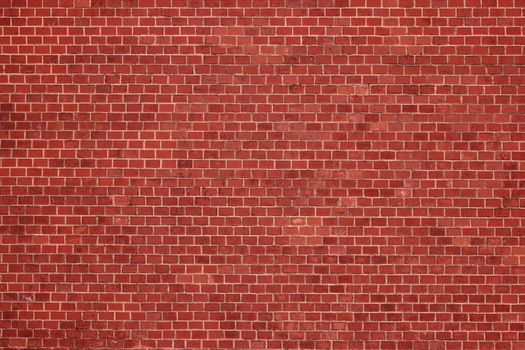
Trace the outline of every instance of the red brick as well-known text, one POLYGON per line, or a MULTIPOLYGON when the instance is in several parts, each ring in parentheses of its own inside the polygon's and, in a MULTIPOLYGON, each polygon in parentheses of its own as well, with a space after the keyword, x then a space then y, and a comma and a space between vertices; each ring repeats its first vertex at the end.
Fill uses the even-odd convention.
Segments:
POLYGON ((21 348, 25 348, 27 345, 27 339, 21 338, 11 338, 9 339, 8 340, 8 344, 10 348, 16 348, 14 349, 21 348))
POLYGON ((456 246, 464 246, 468 245, 470 240, 469 239, 468 237, 455 237, 453 240, 453 244, 456 246))
POLYGON ((139 43, 142 44, 148 44, 146 45, 153 44, 155 41, 155 37, 151 36, 141 36, 139 39, 139 43))
POLYGON ((75 7, 85 8, 86 7, 90 7, 91 5, 91 0, 74 0, 74 3, 75 7))
POLYGON ((113 204, 116 206, 124 206, 128 205, 130 201, 128 197, 126 196, 113 196, 113 204))
POLYGON ((341 198, 340 201, 340 205, 352 207, 356 207, 357 205, 357 199, 355 198, 341 198))

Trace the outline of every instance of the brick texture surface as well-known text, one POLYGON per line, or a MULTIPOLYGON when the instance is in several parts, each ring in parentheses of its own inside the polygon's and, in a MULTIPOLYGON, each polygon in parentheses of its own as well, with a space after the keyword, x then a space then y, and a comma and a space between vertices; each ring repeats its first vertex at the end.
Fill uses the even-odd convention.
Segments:
POLYGON ((410 349, 419 350, 474 349, 525 350, 525 1, 519 0, 0 0, 0 349, 410 349))

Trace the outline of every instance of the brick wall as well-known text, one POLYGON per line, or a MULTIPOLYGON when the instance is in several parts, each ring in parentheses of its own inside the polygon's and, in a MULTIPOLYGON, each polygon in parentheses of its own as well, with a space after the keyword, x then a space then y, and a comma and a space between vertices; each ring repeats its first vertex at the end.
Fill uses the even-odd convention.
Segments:
POLYGON ((0 348, 7 349, 488 349, 525 350, 525 2, 515 0, 1 0, 0 15, 0 348))

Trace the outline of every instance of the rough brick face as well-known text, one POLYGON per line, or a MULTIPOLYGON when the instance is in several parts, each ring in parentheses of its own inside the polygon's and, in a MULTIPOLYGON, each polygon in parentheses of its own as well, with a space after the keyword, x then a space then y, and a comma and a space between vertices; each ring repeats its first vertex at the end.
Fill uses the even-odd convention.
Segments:
POLYGON ((419 350, 472 349, 525 350, 525 2, 515 0, 1 0, 0 13, 0 349, 410 349, 419 350))

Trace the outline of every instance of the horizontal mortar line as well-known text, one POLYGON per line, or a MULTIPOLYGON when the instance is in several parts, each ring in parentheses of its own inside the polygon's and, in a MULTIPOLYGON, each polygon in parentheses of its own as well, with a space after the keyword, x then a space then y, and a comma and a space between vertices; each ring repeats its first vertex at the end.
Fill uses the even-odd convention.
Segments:
MULTIPOLYGON (((31 193, 23 194, 18 193, 14 194, 1 194, 0 198, 5 197, 36 197, 40 198, 45 197, 75 197, 84 198, 116 196, 126 196, 132 198, 164 198, 168 199, 179 198, 195 198, 199 199, 206 198, 215 198, 238 199, 268 198, 281 200, 285 199, 296 200, 303 200, 323 198, 328 198, 321 195, 296 195, 286 196, 258 195, 256 196, 248 194, 243 196, 238 195, 184 194, 168 194, 163 197, 155 194, 148 195, 140 194, 118 193, 96 194, 87 193, 83 194, 75 193, 68 194, 40 193, 31 193)), ((322 209, 333 208, 377 208, 386 209, 409 208, 454 209, 485 209, 489 210, 500 209, 513 209, 511 208, 494 208, 465 206, 466 207, 450 206, 422 207, 418 206, 372 206, 318 205, 317 206, 307 205, 302 206, 296 205, 291 206, 255 206, 257 208, 318 208, 322 209)), ((358 200, 373 200, 376 198, 380 198, 384 200, 395 199, 401 199, 412 200, 422 198, 428 199, 430 197, 424 196, 367 196, 343 195, 341 196, 330 196, 329 199, 334 200, 345 198, 352 198, 358 200)), ((431 198, 447 199, 452 201, 479 200, 499 200, 504 198, 499 196, 485 197, 438 197, 434 196, 431 198)), ((226 208, 247 209, 254 208, 254 206, 219 206, 175 205, 173 207, 196 208, 226 208)), ((7 206, 38 207, 61 206, 75 205, 73 204, 44 204, 12 203, 14 204, 3 204, 7 206)), ((159 205, 129 204, 116 207, 137 208, 146 208, 159 207, 159 205)), ((77 204, 83 207, 96 207, 101 206, 113 207, 112 204, 103 205, 101 204, 77 204)), ((147 189, 160 187, 134 186, 128 186, 120 188, 143 188, 147 189)), ((181 187, 173 186, 166 189, 180 189, 181 187)), ((161 209, 169 207, 164 205, 160 205, 161 209)), ((250 187, 255 189, 266 188, 264 187, 250 187)), ((105 186, 102 188, 115 188, 112 186, 105 186)), ((49 187, 49 185, 43 185, 37 187, 49 187)), ((80 188, 85 188, 86 186, 79 185, 80 188)), ((195 187, 185 187, 184 188, 192 189, 195 187)), ((204 185, 202 188, 211 188, 204 185)), ((455 187, 453 190, 462 190, 455 187)), ((348 189, 354 190, 354 188, 341 188, 348 189)), ((323 190, 328 190, 332 188, 326 188, 323 190)), ((96 186, 97 189, 103 186, 96 186)), ((514 207, 514 209, 519 209, 519 207, 514 207)), ((523 198, 514 198, 518 200, 523 198)), ((59 186, 63 188, 67 186, 59 186)))
MULTIPOLYGON (((418 225, 409 226, 405 225, 401 226, 393 226, 386 223, 384 226, 376 225, 330 225, 296 225, 290 224, 277 226, 245 225, 240 224, 236 225, 226 225, 208 224, 210 225, 194 224, 144 224, 140 225, 136 224, 91 224, 85 223, 53 224, 49 224, 37 224, 25 225, 32 227, 46 227, 50 226, 57 227, 105 227, 109 228, 118 227, 130 227, 134 228, 141 227, 153 227, 164 228, 169 227, 190 228, 207 228, 212 227, 219 228, 223 227, 262 228, 287 228, 294 227, 299 228, 303 227, 318 228, 378 228, 382 227, 410 229, 422 227, 418 225)), ((520 221, 524 220, 525 218, 514 218, 510 216, 504 217, 486 217, 482 218, 476 217, 455 217, 446 216, 442 217, 404 217, 408 219, 416 219, 420 218, 427 219, 435 219, 439 221, 441 219, 455 219, 484 221, 492 219, 520 221)), ((479 227, 469 225, 461 226, 457 225, 445 226, 437 224, 429 227, 448 228, 471 228, 475 229, 479 227)), ((494 228, 517 229, 522 226, 500 226, 489 225, 485 226, 481 226, 481 229, 488 228, 494 228)), ((270 236, 300 236, 293 233, 278 233, 276 234, 266 234, 270 236)), ((351 217, 356 219, 379 218, 386 218, 381 216, 375 217, 351 217)), ((309 235, 303 237, 323 237, 323 235, 313 233, 309 235)), ((11 224, 13 225, 4 224, 3 227, 11 227, 21 226, 18 224, 11 224)), ((196 216, 176 216, 176 218, 193 218, 196 216)), ((73 215, 56 215, 55 217, 73 217, 73 215)), ((243 236, 262 236, 259 234, 243 234, 243 236)), ((514 235, 506 236, 493 235, 492 237, 515 237, 514 235)), ((127 215, 110 214, 113 216, 123 217, 127 215)), ((323 217, 328 219, 339 218, 337 217, 323 217)), ((383 235, 373 236, 376 237, 386 237, 383 235)), ((151 236, 158 236, 158 234, 151 234, 151 236)), ((35 215, 35 217, 41 217, 41 215, 35 215)), ((339 236, 346 237, 345 235, 337 235, 339 236)), ((151 218, 157 216, 147 216, 151 218)), ((397 218, 395 217, 385 217, 388 218, 397 218)), ((141 234, 132 234, 135 236, 141 234)), ((187 233, 182 236, 188 236, 187 233)), ((214 218, 222 218, 220 217, 211 217, 214 218)), ((388 236, 391 237, 399 237, 397 236, 388 236)), ((92 216, 97 218, 97 215, 92 216)))
MULTIPOLYGON (((183 171, 210 171, 210 169, 218 171, 290 171, 364 171, 389 172, 393 171, 402 172, 438 172, 445 173, 454 172, 458 173, 465 172, 502 172, 506 174, 523 171, 519 169, 507 169, 503 168, 491 169, 464 168, 460 169, 455 168, 443 169, 408 168, 382 168, 369 168, 363 167, 347 169, 322 167, 316 168, 311 167, 299 168, 294 163, 294 167, 261 167, 257 168, 251 167, 242 168, 212 166, 208 167, 126 167, 109 167, 99 168, 95 166, 43 166, 39 164, 37 168, 28 165, 9 167, 4 165, 2 169, 7 170, 38 169, 71 170, 124 171, 142 170, 147 171, 183 171)), ((397 164, 401 162, 414 163, 418 162, 449 163, 453 164, 458 162, 473 163, 483 162, 487 163, 492 162, 496 164, 511 162, 522 164, 522 159, 493 160, 479 159, 430 160, 420 159, 403 160, 374 158, 355 159, 355 162, 372 162, 393 163, 397 164)), ((87 161, 146 162, 163 160, 158 158, 61 158, 17 157, 15 158, 0 158, 0 160, 34 160, 38 162, 43 160, 60 161, 66 161, 76 160, 80 162, 87 161)), ((248 162, 277 162, 306 163, 310 162, 321 163, 327 162, 331 163, 341 161, 332 159, 244 159, 248 162)), ((502 180, 513 180, 508 178, 499 178, 495 177, 487 178, 452 178, 421 178, 421 180, 470 180, 475 181, 483 180, 487 181, 502 180)), ((243 161, 243 159, 191 159, 186 158, 168 159, 164 160, 177 161, 214 162, 243 161)), ((409 176, 404 178, 388 178, 387 180, 415 180, 409 176)), ((44 177, 39 175, 28 176, 18 176, 19 177, 44 177)), ((351 179, 375 179, 363 177, 355 178, 351 179)), ((210 179, 204 177, 200 179, 210 179)), ((151 179, 156 177, 147 177, 151 179)), ((318 178, 310 178, 313 180, 318 178)), ((375 178, 385 180, 381 178, 375 178)))
MULTIPOLYGON (((414 219, 423 218, 430 219, 451 218, 464 219, 462 220, 473 219, 483 220, 500 218, 501 219, 524 220, 525 214, 522 216, 453 216, 447 215, 409 216, 411 215, 402 216, 393 214, 389 215, 368 215, 342 214, 338 216, 294 215, 295 216, 277 215, 272 216, 266 215, 252 215, 254 214, 238 215, 196 214, 198 219, 207 218, 235 218, 239 219, 254 218, 293 218, 316 219, 353 218, 357 219, 368 218, 372 219, 377 218, 414 219)), ((127 206, 99 205, 65 204, 58 205, 54 204, 48 205, 5 205, 8 207, 27 207, 31 208, 40 207, 46 208, 51 207, 100 208, 101 206, 105 208, 153 208, 150 206, 127 206)), ((177 214, 169 215, 145 214, 107 213, 102 216, 110 216, 134 218, 192 218, 196 216, 188 214, 177 214)), ((417 209, 421 210, 421 207, 371 207, 363 206, 353 207, 336 206, 332 207, 313 207, 318 209, 347 210, 370 210, 374 209, 381 210, 396 210, 417 209)), ((477 211, 492 211, 496 210, 517 211, 525 208, 525 207, 502 208, 466 207, 431 207, 429 211, 436 210, 446 210, 460 211, 464 210, 477 211)), ((16 213, 5 214, 11 216, 21 215, 35 217, 95 217, 101 215, 93 214, 72 214, 68 215, 64 214, 40 214, 16 213)), ((195 209, 230 209, 234 210, 245 209, 248 207, 222 206, 218 207, 214 206, 190 207, 183 205, 176 206, 166 206, 161 208, 172 209, 176 208, 195 209)), ((312 206, 296 206, 294 207, 285 207, 285 209, 312 209, 312 206)), ((285 226, 302 227, 315 227, 311 224, 290 224, 285 226)), ((283 207, 255 207, 260 210, 269 209, 279 209, 283 207)), ((259 227, 256 225, 238 225, 245 227, 259 227)), ((118 226, 135 226, 132 224, 124 224, 118 226)), ((202 227, 213 226, 211 224, 202 227)))
MULTIPOLYGON (((125 72, 127 73, 111 72, 103 73, 79 72, 61 73, 66 76, 73 76, 71 75, 83 76, 175 76, 173 77, 203 75, 195 73, 165 73, 161 72, 141 73, 125 72)), ((523 75, 517 74, 507 74, 503 73, 497 74, 477 74, 477 75, 453 73, 445 74, 425 74, 425 76, 434 77, 480 77, 493 76, 518 77, 523 75)), ((322 74, 309 75, 305 74, 284 73, 277 75, 285 77, 291 76, 296 77, 325 77, 329 76, 338 77, 355 77, 356 73, 322 74)), ((512 86, 523 85, 522 83, 510 84, 471 84, 467 85, 459 83, 451 84, 441 83, 437 84, 433 83, 423 82, 417 85, 448 86, 512 86)), ((144 66, 140 63, 130 64, 81 63, 72 63, 54 64, 58 66, 64 65, 93 66, 112 66, 119 67, 144 66)), ((57 73, 25 73, 1 72, 5 76, 22 76, 26 77, 39 76, 53 76, 58 77, 57 73)), ((474 67, 525 67, 525 64, 514 64, 505 65, 471 64, 463 64, 463 66, 474 67)), ((446 64, 435 65, 382 63, 372 66, 409 66, 440 67, 446 64)), ((212 76, 219 75, 237 77, 260 77, 269 75, 255 74, 244 75, 241 73, 233 73, 223 72, 212 76)), ((386 83, 382 84, 374 83, 370 84, 362 83, 345 83, 340 85, 370 85, 374 86, 405 85, 414 85, 409 83, 402 84, 398 83, 386 83)), ((369 67, 372 64, 339 64, 331 63, 323 65, 349 66, 356 67, 364 66, 369 67)), ((190 65, 181 63, 165 64, 158 64, 152 63, 153 66, 163 66, 168 67, 190 65)), ((385 74, 360 74, 359 77, 382 77, 393 76, 385 74)), ((250 64, 221 64, 221 66, 230 66, 234 67, 241 66, 250 66, 250 64)), ((299 85, 336 85, 327 83, 302 83, 299 85)), ((300 67, 318 67, 320 64, 301 64, 300 67)), ((196 66, 217 66, 217 63, 203 63, 196 66)), ((6 66, 15 65, 19 66, 24 65, 28 65, 28 63, 16 63, 11 64, 2 64, 6 66)), ((274 66, 294 67, 290 64, 283 63, 281 64, 274 64, 274 66)), ((218 85, 229 86, 235 84, 217 83, 208 85, 218 85)), ((422 74, 412 74, 408 77, 422 77, 422 74)), ((155 84, 151 83, 141 83, 144 85, 164 85, 159 83, 155 84)), ((90 83, 86 82, 79 85, 87 85, 90 83)), ((43 64, 40 66, 49 66, 50 64, 43 64)), ((208 57, 211 55, 200 55, 204 57, 208 57)), ((246 83, 247 87, 253 85, 246 83)), ((11 86, 14 84, 1 84, 11 86)), ((199 84, 186 84, 189 85, 201 85, 199 84)), ((272 76, 278 73, 268 74, 272 76)), ((32 85, 38 85, 35 81, 32 85)), ((127 83, 137 85, 138 83, 127 83)), ((264 85, 262 84, 253 84, 255 85, 264 85)), ((143 55, 148 57, 151 55, 143 55)))
MULTIPOLYGON (((383 206, 361 205, 356 206, 334 205, 313 206, 306 204, 303 206, 298 205, 282 206, 268 206, 202 205, 188 205, 184 204, 170 205, 141 205, 129 204, 125 205, 101 204, 27 204, 2 204, 8 207, 58 207, 67 206, 91 208, 126 208, 130 209, 137 208, 159 208, 212 209, 225 209, 248 210, 253 208, 260 209, 295 209, 299 208, 318 209, 379 209, 383 210, 392 209, 403 209, 436 210, 442 209, 449 210, 471 210, 475 211, 482 210, 497 210, 501 209, 506 210, 520 209, 523 207, 477 207, 467 206, 463 207, 453 206, 395 206, 387 205, 383 206)), ((90 198, 105 198, 111 196, 127 196, 131 198, 159 198, 158 195, 152 194, 148 196, 137 194, 86 194, 84 195, 76 193, 74 194, 49 194, 43 195, 35 194, 19 195, 21 194, 3 195, 1 197, 60 197, 69 198, 73 197, 90 198)), ((278 196, 233 196, 217 195, 213 196, 204 194, 198 195, 189 194, 173 195, 168 195, 162 198, 170 199, 179 198, 183 199, 190 198, 217 198, 236 199, 271 198, 299 200, 306 198, 311 198, 316 199, 325 197, 309 196, 286 197, 278 196)), ((373 197, 351 196, 330 197, 334 199, 353 198, 357 200, 373 200, 374 198, 389 199, 399 199, 406 198, 408 201, 420 198, 429 198, 427 197, 395 197, 379 196, 373 197)), ((474 200, 495 200, 502 199, 502 197, 455 197, 456 200, 461 201, 465 198, 474 200)), ((156 214, 144 215, 137 214, 131 215, 122 214, 120 215, 134 217, 150 216, 161 217, 168 217, 191 216, 189 215, 154 215, 156 214)), ((340 217, 345 215, 337 216, 294 215, 289 217, 324 218, 340 217)), ((247 216, 227 215, 207 215, 213 217, 245 217, 247 216)), ((399 217, 414 218, 415 216, 382 215, 377 217, 399 217)), ((284 217, 277 215, 273 216, 265 215, 250 215, 250 217, 284 217)), ((359 215, 359 217, 376 217, 372 216, 359 215)), ((42 214, 36 214, 32 216, 47 216, 42 214)), ((432 197, 435 198, 443 198, 450 199, 450 197, 432 197)), ((441 217, 436 215, 429 217, 441 217)), ((25 213, 15 213, 18 214, 27 214, 25 213)), ((419 217, 426 217, 428 216, 416 216, 419 217)), ((460 218, 468 218, 468 216, 460 218)))
MULTIPOLYGON (((343 276, 350 276, 347 274, 321 274, 313 272, 309 274, 281 273, 248 273, 247 276, 274 277, 299 276, 304 277, 313 276, 317 276, 321 277, 326 276, 332 277, 343 276)), ((377 277, 378 275, 386 277, 411 277, 415 275, 411 274, 386 274, 382 273, 370 274, 365 274, 361 273, 349 275, 354 277, 377 277)), ((481 275, 475 274, 465 275, 461 273, 456 274, 444 275, 440 274, 430 275, 424 274, 420 276, 419 272, 417 276, 433 277, 432 276, 454 277, 458 276, 473 277, 477 277, 508 276, 506 275, 481 275)), ((455 283, 451 283, 446 286, 480 286, 484 287, 488 285, 507 285, 507 283, 493 283, 489 284, 485 283, 463 283, 459 284, 455 283)), ((175 276, 180 275, 185 276, 189 274, 188 272, 172 273, 139 273, 140 276, 147 276, 160 275, 175 276)), ((440 286, 443 284, 437 283, 427 283, 420 285, 413 285, 406 283, 395 283, 391 286, 397 286, 401 287, 412 286, 416 287, 423 286, 440 286)), ((240 276, 235 273, 231 273, 227 274, 218 272, 212 273, 195 273, 196 278, 205 275, 212 276, 216 275, 227 276, 240 276)), ((323 285, 333 285, 335 286, 343 284, 350 285, 356 285, 356 282, 347 282, 345 283, 322 283, 313 284, 307 283, 299 284, 300 286, 323 285)), ((136 276, 138 272, 124 273, 108 273, 100 272, 105 276, 109 275, 116 276, 136 276)), ((112 284, 121 284, 131 286, 141 285, 146 286, 148 282, 112 282, 112 284)), ((231 283, 225 282, 219 283, 215 282, 212 284, 239 286, 245 285, 248 283, 231 283)), ((360 283, 358 284, 364 286, 391 285, 387 283, 372 283, 360 283)), ((38 293, 44 293, 46 292, 28 291, 13 291, 9 293, 23 294, 38 293)), ((161 285, 179 285, 184 283, 170 282, 160 282, 154 284, 161 285)), ((61 281, 51 282, 40 282, 43 284, 60 284, 67 283, 67 281, 61 281)), ((105 283, 103 282, 77 282, 82 284, 99 285, 105 283)), ((44 274, 49 275, 69 274, 68 272, 46 273, 39 273, 40 275, 44 274)), ((448 295, 448 293, 438 293, 428 292, 423 294, 438 295, 448 295)), ((278 284, 283 286, 296 285, 295 283, 283 283, 278 284)), ((34 282, 15 282, 18 284, 34 284, 34 282)), ((366 293, 351 293, 354 295, 371 295, 366 293)), ((195 282, 188 283, 193 284, 206 285, 206 282, 199 283, 195 282)), ((95 274, 92 272, 82 272, 82 274, 95 274)), ((512 283, 509 285, 521 285, 518 283, 512 283)), ((262 284, 265 285, 273 285, 273 283, 262 284)), ((490 295, 499 295, 499 293, 489 294, 490 295)), ((236 292, 229 293, 219 293, 222 294, 231 294, 236 292)), ((120 292, 123 293, 134 293, 132 292, 120 292)), ((56 294, 62 292, 52 292, 56 294)), ((445 266, 453 266, 451 265, 442 265, 445 266)), ((79 291, 78 293, 84 293, 79 291)))

